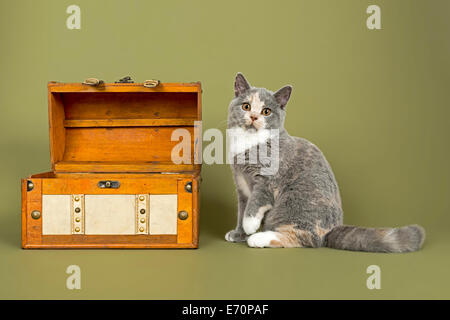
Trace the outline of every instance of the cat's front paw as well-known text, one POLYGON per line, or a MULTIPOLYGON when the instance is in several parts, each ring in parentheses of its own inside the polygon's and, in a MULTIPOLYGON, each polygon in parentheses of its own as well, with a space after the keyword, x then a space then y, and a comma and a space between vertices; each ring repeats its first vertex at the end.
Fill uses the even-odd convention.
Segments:
POLYGON ((235 230, 230 230, 232 231, 227 232, 225 236, 225 239, 230 242, 245 242, 247 239, 247 235, 243 232, 235 230))
POLYGON ((257 217, 252 216, 248 216, 243 218, 243 228, 246 234, 249 235, 254 234, 259 228, 261 223, 261 219, 257 217))

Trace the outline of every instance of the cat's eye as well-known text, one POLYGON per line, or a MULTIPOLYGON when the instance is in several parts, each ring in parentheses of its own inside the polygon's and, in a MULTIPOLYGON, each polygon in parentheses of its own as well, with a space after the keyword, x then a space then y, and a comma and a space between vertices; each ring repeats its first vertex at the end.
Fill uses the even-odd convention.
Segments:
POLYGON ((250 104, 246 103, 245 102, 242 106, 242 109, 245 111, 249 111, 251 108, 250 104))
POLYGON ((265 108, 261 111, 261 115, 262 114, 265 116, 267 116, 271 114, 271 109, 267 108, 265 108))

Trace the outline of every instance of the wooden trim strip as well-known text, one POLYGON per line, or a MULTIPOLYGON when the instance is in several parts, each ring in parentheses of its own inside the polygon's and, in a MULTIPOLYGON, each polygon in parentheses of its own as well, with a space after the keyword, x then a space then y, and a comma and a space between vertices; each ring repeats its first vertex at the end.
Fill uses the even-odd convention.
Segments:
POLYGON ((119 172, 123 173, 130 172, 145 172, 149 173, 154 172, 177 172, 196 171, 200 171, 200 165, 188 164, 179 164, 179 165, 169 162, 146 162, 142 163, 136 162, 100 162, 78 161, 62 161, 55 164, 55 173, 66 173, 71 172, 76 173, 80 173, 84 172, 89 173, 93 173, 97 172, 102 173, 108 173, 119 172))
POLYGON ((189 179, 190 178, 199 176, 199 172, 196 171, 187 173, 106 173, 108 174, 102 173, 55 173, 50 171, 49 172, 40 173, 29 176, 29 179, 40 178, 58 179, 65 178, 73 179, 86 178, 91 178, 101 180, 108 180, 122 178, 146 179, 151 178, 165 179, 180 178, 182 179, 185 178, 189 179))
POLYGON ((176 245, 176 235, 46 235, 42 237, 40 248, 141 248, 164 247, 172 245, 176 245))
POLYGON ((92 86, 80 83, 65 83, 49 82, 48 87, 50 92, 201 92, 201 85, 199 82, 195 83, 162 83, 154 88, 148 88, 143 86, 143 83, 120 83, 122 84, 114 83, 107 83, 97 86, 92 86))
POLYGON ((199 190, 200 186, 200 177, 196 177, 193 179, 192 208, 192 214, 193 224, 192 233, 193 233, 192 237, 192 241, 193 245, 197 248, 199 244, 199 216, 200 198, 200 194, 199 190))
POLYGON ((21 182, 21 197, 22 205, 21 203, 22 208, 21 221, 22 225, 21 226, 21 233, 22 247, 25 247, 27 240, 27 179, 22 179, 21 182))
POLYGON ((75 128, 82 127, 136 127, 159 126, 194 126, 194 122, 197 119, 185 119, 182 118, 178 119, 93 119, 71 120, 64 120, 64 127, 77 127, 75 128))
POLYGON ((42 179, 42 194, 54 195, 61 194, 102 194, 106 195, 123 194, 177 194, 177 179, 160 179, 156 178, 150 179, 118 179, 120 186, 118 189, 108 188, 101 189, 98 185, 99 179, 42 179))
POLYGON ((65 140, 66 130, 63 124, 64 116, 64 108, 60 94, 52 94, 49 88, 48 93, 48 106, 49 128, 50 151, 51 165, 54 170, 54 164, 59 161, 63 159, 65 148, 65 140))
POLYGON ((185 186, 188 182, 192 182, 192 180, 178 180, 178 211, 177 216, 180 211, 185 211, 188 213, 188 217, 186 220, 182 220, 177 217, 177 244, 193 243, 193 234, 192 236, 193 228, 193 223, 192 200, 192 193, 185 190, 185 186))
POLYGON ((32 179, 34 186, 33 190, 27 192, 26 228, 26 244, 41 244, 42 230, 42 179, 32 179), (40 211, 41 215, 39 219, 35 219, 31 218, 31 212, 35 210, 40 211))
POLYGON ((126 244, 118 243, 120 244, 113 243, 91 244, 87 244, 83 243, 79 244, 75 243, 69 244, 39 244, 41 245, 28 244, 24 246, 24 249, 196 249, 197 247, 191 243, 187 244, 169 243, 156 243, 156 240, 155 243, 143 244, 126 244))

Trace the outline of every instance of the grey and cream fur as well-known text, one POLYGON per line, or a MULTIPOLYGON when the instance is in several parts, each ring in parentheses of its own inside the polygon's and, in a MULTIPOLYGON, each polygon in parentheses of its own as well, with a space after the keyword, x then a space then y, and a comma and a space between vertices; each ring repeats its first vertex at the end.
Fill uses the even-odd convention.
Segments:
POLYGON ((275 174, 266 176, 260 174, 261 165, 258 161, 254 164, 244 163, 231 165, 238 196, 238 219, 236 228, 225 235, 227 242, 246 242, 251 247, 327 247, 339 249, 375 252, 408 252, 420 249, 425 239, 424 229, 416 224, 397 228, 367 228, 343 225, 343 210, 337 182, 329 164, 320 150, 312 143, 302 138, 290 136, 284 127, 286 108, 292 90, 292 86, 286 86, 274 93, 266 89, 251 87, 242 74, 238 73, 235 80, 235 96, 229 106, 228 129, 240 129, 245 140, 255 142, 242 152, 248 152, 262 143, 270 145, 270 140, 264 141, 257 138, 264 130, 279 129, 279 159, 278 170, 275 174))

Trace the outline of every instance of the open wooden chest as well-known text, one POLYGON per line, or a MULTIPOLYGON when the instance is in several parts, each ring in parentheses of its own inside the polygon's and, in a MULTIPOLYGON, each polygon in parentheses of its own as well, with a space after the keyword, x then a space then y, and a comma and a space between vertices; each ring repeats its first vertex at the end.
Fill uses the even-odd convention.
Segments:
POLYGON ((196 248, 198 244, 199 196, 200 165, 194 159, 201 150, 201 139, 196 139, 195 134, 201 134, 201 83, 162 83, 151 89, 139 83, 109 83, 96 86, 50 82, 48 88, 51 163, 52 171, 34 175, 22 180, 22 248, 196 248), (189 133, 190 161, 178 164, 172 160, 173 148, 180 143, 181 138, 171 139, 175 129, 184 129, 189 133))

